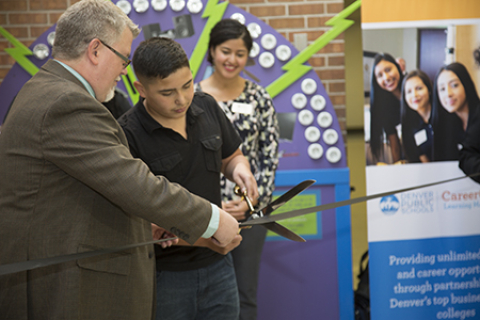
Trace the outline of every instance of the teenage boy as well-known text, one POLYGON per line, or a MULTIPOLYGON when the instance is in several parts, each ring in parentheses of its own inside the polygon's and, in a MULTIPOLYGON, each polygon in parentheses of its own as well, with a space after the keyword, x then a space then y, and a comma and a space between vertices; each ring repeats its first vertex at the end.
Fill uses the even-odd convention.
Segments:
MULTIPOLYGON (((143 160, 155 174, 164 176, 172 182, 177 182, 191 192, 221 206, 220 172, 248 192, 250 199, 258 199, 257 186, 248 162, 239 149, 241 140, 236 131, 212 97, 204 93, 194 93, 194 85, 187 55, 178 43, 168 38, 152 38, 141 43, 134 53, 133 66, 138 80, 134 84, 142 99, 129 111, 120 118, 119 122, 126 134, 132 155, 143 160)), ((181 240, 180 245, 163 249, 156 246, 157 270, 157 308, 156 319, 222 319, 237 319, 239 314, 239 301, 232 259, 228 252, 237 246, 242 239, 238 235, 238 239, 226 248, 217 247, 212 241, 198 240, 193 247, 181 240)))

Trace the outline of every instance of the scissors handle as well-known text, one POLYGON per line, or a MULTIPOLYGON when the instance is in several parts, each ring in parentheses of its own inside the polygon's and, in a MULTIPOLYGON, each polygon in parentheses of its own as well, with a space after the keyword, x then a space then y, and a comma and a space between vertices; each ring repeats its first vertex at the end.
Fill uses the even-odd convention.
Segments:
POLYGON ((243 198, 242 199, 243 201, 244 199, 247 203, 250 213, 250 214, 254 212, 254 208, 252 203, 248 196, 247 197, 247 193, 246 189, 244 192, 241 191, 239 186, 235 186, 234 191, 235 194, 243 198))

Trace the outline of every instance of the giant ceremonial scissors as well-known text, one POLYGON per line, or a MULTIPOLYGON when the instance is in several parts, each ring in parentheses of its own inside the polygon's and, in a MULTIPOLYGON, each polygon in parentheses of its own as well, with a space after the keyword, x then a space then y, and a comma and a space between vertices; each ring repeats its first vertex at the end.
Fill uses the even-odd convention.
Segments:
MULTIPOLYGON (((293 188, 262 209, 256 212, 257 217, 250 217, 244 222, 240 223, 240 228, 256 225, 266 225, 268 226, 275 225, 275 221, 279 221, 315 212, 333 209, 395 194, 446 183, 466 178, 471 178, 480 175, 479 173, 472 174, 421 185, 414 186, 366 196, 337 202, 324 204, 313 207, 295 210, 274 215, 269 215, 275 210, 281 206, 315 182, 315 180, 306 180, 293 188)), ((4 275, 29 270, 85 258, 98 256, 109 253, 119 252, 146 245, 174 240, 175 238, 169 238, 141 243, 137 243, 118 247, 113 247, 87 252, 67 254, 60 256, 30 260, 7 264, 0 265, 0 275, 4 275)), ((283 226, 276 224, 282 228, 286 229, 293 234, 300 237, 283 226)))
MULTIPOLYGON (((240 196, 246 201, 249 208, 249 212, 247 212, 247 218, 244 223, 267 216, 290 200, 304 190, 316 182, 315 180, 305 180, 292 188, 272 202, 258 211, 255 211, 252 203, 248 197, 246 190, 242 193, 237 185, 235 189, 235 193, 240 196)), ((305 239, 300 236, 287 228, 275 222, 268 222, 260 224, 264 227, 284 237, 294 241, 301 242, 305 242, 305 239)), ((243 222, 240 226, 242 227, 243 222)))

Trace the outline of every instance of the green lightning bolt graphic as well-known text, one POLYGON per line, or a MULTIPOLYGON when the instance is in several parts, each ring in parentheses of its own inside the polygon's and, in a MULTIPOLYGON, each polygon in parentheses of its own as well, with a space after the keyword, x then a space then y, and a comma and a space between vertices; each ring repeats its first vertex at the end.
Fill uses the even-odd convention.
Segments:
POLYGON ((33 55, 32 51, 18 40, 15 37, 2 27, 0 27, 0 34, 4 36, 13 46, 13 48, 6 48, 5 51, 26 71, 32 76, 39 71, 38 67, 33 64, 26 56, 30 56, 33 55))
POLYGON ((122 78, 124 85, 131 100, 133 105, 134 105, 139 101, 140 97, 139 93, 138 92, 133 85, 134 81, 138 80, 137 79, 131 67, 131 65, 130 64, 127 68, 127 75, 122 75, 122 78))
POLYGON ((201 35, 199 38, 190 58, 190 64, 192 72, 193 78, 194 79, 200 67, 204 57, 208 49, 209 35, 211 30, 215 25, 215 24, 221 20, 226 9, 229 3, 226 1, 218 5, 218 0, 209 0, 203 13, 202 18, 210 17, 205 25, 201 35))
POLYGON ((287 72, 269 85, 266 89, 272 98, 276 96, 309 71, 313 67, 303 65, 309 58, 328 44, 332 40, 351 26, 355 22, 345 19, 361 6, 361 0, 357 0, 337 15, 326 22, 326 25, 333 26, 333 28, 326 32, 286 64, 281 68, 287 72))

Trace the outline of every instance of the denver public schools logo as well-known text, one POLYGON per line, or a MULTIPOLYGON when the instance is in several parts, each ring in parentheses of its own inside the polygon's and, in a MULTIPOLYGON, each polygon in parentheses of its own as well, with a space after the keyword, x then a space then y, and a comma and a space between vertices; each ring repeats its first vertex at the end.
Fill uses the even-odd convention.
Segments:
POLYGON ((398 210, 400 206, 400 204, 398 198, 394 195, 384 196, 380 201, 380 208, 383 213, 387 215, 391 215, 395 214, 398 210))

